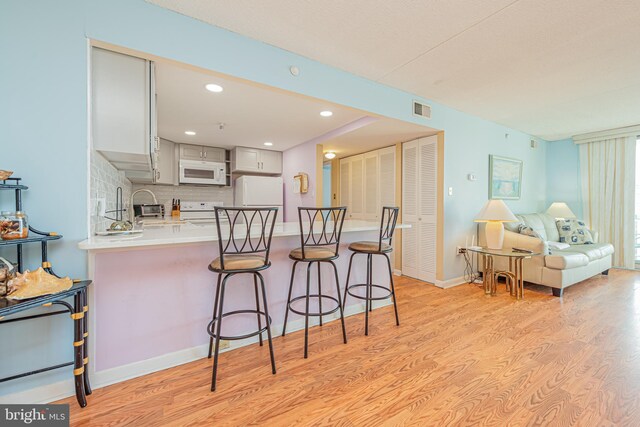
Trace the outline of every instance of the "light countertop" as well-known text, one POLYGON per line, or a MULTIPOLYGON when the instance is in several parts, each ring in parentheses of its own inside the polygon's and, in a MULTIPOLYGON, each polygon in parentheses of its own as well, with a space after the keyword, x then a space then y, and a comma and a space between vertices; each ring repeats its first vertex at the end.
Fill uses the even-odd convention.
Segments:
MULTIPOLYGON (((167 246, 218 241, 216 226, 213 222, 200 223, 196 222, 166 220, 168 221, 156 221, 157 225, 146 224, 143 228, 143 233, 138 234, 115 236, 92 236, 78 244, 79 249, 94 251, 99 250, 139 248, 158 246, 167 246)), ((347 233, 367 231, 378 231, 381 224, 377 221, 345 220, 343 226, 342 233, 347 233)), ((299 236, 300 230, 298 222, 275 223, 273 238, 292 236, 299 236)), ((396 229, 409 228, 409 225, 398 224, 396 229)), ((236 233, 243 233, 238 227, 236 233)))

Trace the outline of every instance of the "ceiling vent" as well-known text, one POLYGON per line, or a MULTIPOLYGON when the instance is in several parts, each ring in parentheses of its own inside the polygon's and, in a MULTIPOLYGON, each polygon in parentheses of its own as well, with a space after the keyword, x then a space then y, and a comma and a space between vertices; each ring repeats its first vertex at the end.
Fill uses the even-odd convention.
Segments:
POLYGON ((413 101, 413 114, 417 116, 424 117, 430 119, 431 117, 431 107, 425 104, 420 103, 416 101, 413 101))

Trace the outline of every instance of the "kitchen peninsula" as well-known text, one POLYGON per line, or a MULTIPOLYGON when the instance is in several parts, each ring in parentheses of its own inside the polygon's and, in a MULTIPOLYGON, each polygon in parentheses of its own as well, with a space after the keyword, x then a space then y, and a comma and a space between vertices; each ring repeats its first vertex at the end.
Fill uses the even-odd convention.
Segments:
MULTIPOLYGON (((93 380, 97 387, 206 357, 209 338, 205 327, 211 319, 216 276, 207 269, 210 262, 219 255, 215 223, 203 223, 158 221, 157 225, 145 225, 143 234, 117 237, 94 236, 78 244, 80 249, 89 251, 89 273, 95 284, 89 296, 92 308, 90 320, 95 335, 92 340, 93 380)), ((264 271, 274 337, 282 330, 292 261, 288 257, 289 251, 300 246, 299 225, 296 221, 275 224, 270 256, 272 267, 264 271)), ((350 242, 365 240, 377 241, 380 225, 376 222, 350 220, 344 222, 340 248, 340 258, 335 262, 339 272, 340 288, 344 289, 350 252, 346 249, 350 242)), ((225 303, 231 309, 251 308, 255 303, 251 278, 239 276, 230 281, 225 303)), ((226 335, 255 330, 255 316, 236 317, 224 325, 226 335)), ((383 257, 374 258, 373 276, 385 286, 388 281, 388 270, 383 257)), ((306 269, 297 269, 293 294, 302 294, 306 277, 306 269)), ((366 271, 355 262, 350 283, 365 283, 366 271)), ((349 315, 362 311, 364 305, 351 298, 344 314, 349 315)), ((303 329, 303 319, 297 316, 289 320, 288 331, 303 329)), ((257 336, 247 340, 232 342, 232 348, 257 342, 257 336)), ((326 274, 326 289, 333 289, 331 274, 326 274)), ((335 315, 325 316, 325 321, 336 319, 335 315)), ((315 273, 312 277, 312 289, 316 287, 315 273)), ((274 342, 277 362, 278 340, 274 342)), ((409 226, 398 225, 399 230, 409 226)), ((377 305, 388 304, 390 299, 377 305)))

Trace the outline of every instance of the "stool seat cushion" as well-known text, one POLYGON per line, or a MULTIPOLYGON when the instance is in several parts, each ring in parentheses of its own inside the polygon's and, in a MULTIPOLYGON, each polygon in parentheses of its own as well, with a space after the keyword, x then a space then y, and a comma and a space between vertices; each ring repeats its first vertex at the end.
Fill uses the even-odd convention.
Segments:
POLYGON ((296 248, 289 253, 290 257, 298 260, 309 259, 316 260, 329 259, 334 258, 336 254, 333 247, 332 248, 319 246, 314 247, 306 247, 304 252, 305 258, 303 258, 302 253, 302 248, 296 248))
MULTIPOLYGON (((240 270, 257 269, 265 266, 265 259, 261 256, 253 254, 240 254, 236 255, 224 255, 224 270, 240 270)), ((222 270, 220 256, 210 263, 210 267, 214 270, 222 270)))
MULTIPOLYGON (((379 242, 369 241, 357 241, 359 242, 354 242, 350 244, 348 248, 353 251, 370 253, 379 252, 379 242)), ((383 242, 381 246, 381 252, 390 252, 393 248, 388 244, 383 242)))

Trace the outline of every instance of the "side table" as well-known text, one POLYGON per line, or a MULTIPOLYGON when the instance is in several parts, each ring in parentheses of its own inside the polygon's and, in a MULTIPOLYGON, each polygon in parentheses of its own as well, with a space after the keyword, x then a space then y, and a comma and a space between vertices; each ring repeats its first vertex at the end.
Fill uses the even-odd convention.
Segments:
POLYGON ((467 250, 478 254, 483 257, 483 285, 485 294, 495 296, 497 285, 496 279, 500 276, 504 276, 512 296, 519 300, 524 298, 523 260, 542 254, 533 252, 533 253, 513 251, 512 249, 499 249, 477 248, 472 249, 468 248, 467 250), (509 257, 509 271, 494 270, 494 257, 509 257))
POLYGON ((0 325, 66 313, 70 315, 74 332, 74 360, 69 362, 59 364, 3 378, 0 378, 0 382, 4 382, 68 366, 74 366, 73 372, 75 383, 76 398, 80 406, 84 408, 87 404, 86 396, 92 393, 90 386, 87 367, 88 363, 88 329, 87 314, 88 310, 87 295, 87 286, 92 282, 88 280, 74 283, 72 287, 65 291, 55 294, 38 297, 26 300, 11 300, 4 298, 0 298, 0 325), (54 305, 61 306, 62 310, 53 310, 48 312, 3 320, 7 316, 17 314, 27 310, 43 306, 48 308, 54 305), (73 296, 73 304, 63 301, 73 296))

